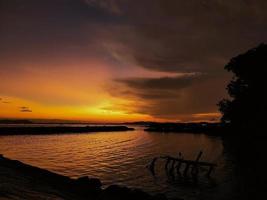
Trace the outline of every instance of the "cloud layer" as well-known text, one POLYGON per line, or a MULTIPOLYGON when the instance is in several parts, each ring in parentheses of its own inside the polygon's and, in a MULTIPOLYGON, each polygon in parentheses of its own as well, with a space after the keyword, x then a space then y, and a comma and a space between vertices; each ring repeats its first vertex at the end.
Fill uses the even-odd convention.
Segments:
POLYGON ((237 0, 233 1, 213 0, 178 0, 174 1, 160 0, 148 0, 144 1, 126 0, 31 0, 24 1, 15 0, 0 0, 0 44, 0 77, 2 81, 0 87, 0 95, 12 96, 31 100, 42 104, 65 105, 85 105, 87 101, 89 106, 95 106, 96 102, 105 102, 113 99, 129 101, 135 107, 130 107, 117 102, 103 109, 122 110, 126 113, 137 113, 149 115, 156 118, 177 120, 181 119, 208 118, 212 119, 216 114, 217 110, 216 103, 227 94, 224 89, 230 77, 223 68, 230 58, 257 45, 262 42, 267 42, 267 2, 263 0, 237 0), (38 90, 41 85, 44 90, 38 90))
POLYGON ((29 107, 23 106, 22 107, 18 107, 20 108, 20 112, 32 112, 32 111, 29 107))

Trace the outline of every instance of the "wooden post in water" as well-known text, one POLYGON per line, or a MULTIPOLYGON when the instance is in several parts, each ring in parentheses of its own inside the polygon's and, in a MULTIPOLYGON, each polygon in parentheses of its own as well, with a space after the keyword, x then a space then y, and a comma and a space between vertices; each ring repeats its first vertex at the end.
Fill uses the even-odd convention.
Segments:
POLYGON ((192 176, 197 177, 198 175, 199 170, 198 167, 198 162, 200 159, 203 153, 204 152, 200 151, 195 161, 195 163, 192 168, 191 171, 192 176))
POLYGON ((183 173, 184 176, 187 176, 187 173, 189 169, 190 165, 190 163, 186 163, 186 166, 183 173))
POLYGON ((209 168, 208 172, 207 173, 207 177, 210 177, 211 172, 214 170, 214 166, 212 164, 209 168))
POLYGON ((181 175, 180 171, 181 165, 182 167, 182 162, 180 161, 178 161, 178 163, 176 167, 176 171, 178 175, 181 175))
POLYGON ((165 165, 165 171, 168 172, 168 170, 171 159, 168 155, 167 158, 165 165))
POLYGON ((180 160, 177 161, 178 163, 176 167, 176 171, 178 175, 181 175, 180 170, 180 169, 182 165, 182 161, 183 157, 181 153, 182 152, 179 152, 178 157, 178 159, 182 159, 179 161, 180 160))
POLYGON ((155 175, 155 170, 154 167, 155 169, 155 164, 157 160, 157 157, 155 157, 150 164, 149 168, 152 174, 155 175))
POLYGON ((200 151, 195 161, 198 162, 199 161, 201 156, 202 156, 203 152, 201 151, 200 151))
POLYGON ((209 167, 208 171, 206 175, 209 176, 217 165, 213 163, 203 161, 199 161, 203 153, 204 152, 200 151, 195 160, 187 160, 182 157, 180 152, 178 157, 165 156, 155 157, 151 162, 149 166, 149 168, 154 175, 154 169, 157 158, 166 159, 165 166, 165 170, 168 175, 173 175, 174 169, 176 169, 177 174, 180 175, 183 173, 183 176, 187 176, 188 171, 192 166, 191 170, 191 174, 193 178, 197 178, 199 171, 199 167, 209 167), (185 165, 185 167, 183 171, 184 172, 180 172, 181 167, 184 163, 185 165), (176 162, 178 164, 175 166, 176 162))
POLYGON ((176 162, 178 161, 174 160, 173 159, 172 168, 170 169, 174 170, 176 162))

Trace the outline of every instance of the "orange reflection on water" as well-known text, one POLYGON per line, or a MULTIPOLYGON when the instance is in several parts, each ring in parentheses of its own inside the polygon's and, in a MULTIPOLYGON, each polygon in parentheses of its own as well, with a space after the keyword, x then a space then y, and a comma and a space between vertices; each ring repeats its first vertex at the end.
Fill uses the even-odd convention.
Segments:
POLYGON ((144 190, 151 192, 166 192, 167 189, 180 194, 185 191, 169 184, 164 174, 158 174, 164 178, 155 180, 145 167, 154 157, 162 155, 171 155, 176 156, 180 151, 187 159, 194 159, 201 149, 204 153, 202 159, 208 161, 217 162, 219 166, 214 176, 220 181, 225 173, 222 169, 224 165, 223 147, 220 139, 212 138, 205 135, 183 134, 171 134, 152 133, 144 132, 142 127, 135 127, 136 131, 124 132, 92 133, 86 134, 47 135, 29 136, 0 136, 0 152, 6 156, 65 175, 73 177, 87 176, 100 178, 105 185, 116 183, 139 188, 141 185, 144 190))

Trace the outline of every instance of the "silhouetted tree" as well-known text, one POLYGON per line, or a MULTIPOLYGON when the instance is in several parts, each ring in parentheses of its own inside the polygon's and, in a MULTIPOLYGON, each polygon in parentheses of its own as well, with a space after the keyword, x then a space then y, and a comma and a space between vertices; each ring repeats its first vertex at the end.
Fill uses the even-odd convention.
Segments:
POLYGON ((257 48, 252 49, 245 53, 231 59, 229 63, 225 67, 225 69, 234 73, 234 75, 227 87, 228 92, 231 98, 232 99, 224 99, 218 103, 219 109, 223 115, 222 118, 222 122, 229 123, 232 127, 239 128, 254 128, 252 129, 263 127, 266 120, 267 110, 267 44, 260 44, 257 48))

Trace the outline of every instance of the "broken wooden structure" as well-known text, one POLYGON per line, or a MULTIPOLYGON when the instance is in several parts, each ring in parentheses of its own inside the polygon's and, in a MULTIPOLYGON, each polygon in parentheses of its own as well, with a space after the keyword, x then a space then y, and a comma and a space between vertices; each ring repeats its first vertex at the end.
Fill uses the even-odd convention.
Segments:
POLYGON ((179 153, 178 157, 166 156, 155 157, 148 166, 148 167, 153 175, 155 175, 155 165, 157 160, 160 159, 164 159, 165 161, 165 171, 169 174, 174 175, 176 174, 180 176, 187 177, 188 177, 190 171, 192 173, 190 173, 193 178, 197 178, 199 174, 200 169, 206 168, 207 171, 206 176, 209 177, 214 170, 217 165, 214 163, 200 161, 200 159, 203 153, 204 152, 200 151, 195 160, 190 160, 184 159, 181 153, 179 153))

